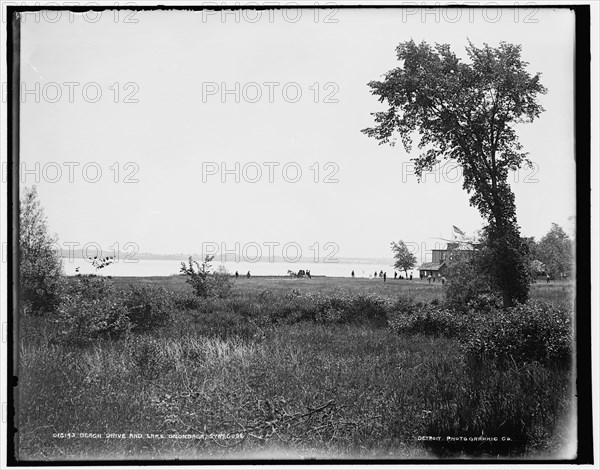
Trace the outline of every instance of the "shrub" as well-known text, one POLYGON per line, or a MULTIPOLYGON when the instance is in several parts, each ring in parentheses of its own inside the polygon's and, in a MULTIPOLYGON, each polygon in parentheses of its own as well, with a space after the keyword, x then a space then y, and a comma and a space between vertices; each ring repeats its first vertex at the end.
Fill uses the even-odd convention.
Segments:
POLYGON ((78 296, 85 299, 92 300, 99 300, 111 296, 116 297, 117 293, 113 283, 110 279, 102 276, 98 276, 94 274, 88 275, 79 275, 70 279, 65 291, 72 296, 78 296))
POLYGON ((182 310, 196 310, 200 308, 203 302, 203 300, 195 294, 186 292, 179 292, 177 293, 173 293, 171 297, 172 303, 175 308, 182 310))
MULTIPOLYGON (((277 300, 277 297, 274 292, 268 289, 262 289, 259 293, 258 298, 260 302, 265 303, 272 302, 277 300)), ((292 292, 293 294, 297 292, 299 293, 295 288, 292 292)))
POLYGON ((455 337, 461 342, 464 351, 469 358, 483 357, 488 358, 501 365, 518 364, 535 361, 545 364, 569 365, 572 356, 573 336, 571 313, 569 309, 543 301, 533 301, 505 309, 499 308, 492 308, 487 311, 470 310, 469 313, 462 313, 431 305, 420 306, 407 300, 396 301, 390 316, 388 328, 397 333, 455 337))
MULTIPOLYGON (((369 324, 375 326, 387 326, 388 322, 387 318, 388 302, 386 298, 373 294, 358 294, 342 301, 339 306, 340 310, 344 311, 344 315, 341 318, 341 323, 360 324, 369 324)), ((334 306, 337 299, 335 297, 330 300, 334 302, 334 306)))
POLYGON ((254 319, 235 312, 229 301, 222 299, 214 298, 212 299, 207 299, 202 305, 200 309, 194 312, 194 321, 198 326, 197 331, 206 336, 211 337, 217 337, 221 339, 226 339, 230 337, 237 337, 243 339, 254 339, 262 334, 255 320, 254 319))
POLYGON ((412 314, 419 309, 427 304, 421 301, 415 302, 413 298, 410 297, 398 296, 392 304, 391 307, 391 311, 395 314, 412 314))
POLYGON ((216 297, 224 298, 228 296, 233 286, 229 273, 223 268, 211 273, 211 267, 210 263, 214 257, 207 255, 201 265, 189 256, 188 265, 182 262, 180 271, 187 276, 186 282, 192 286, 196 295, 201 298, 216 297))
POLYGON ((61 306, 59 315, 60 335, 63 341, 78 344, 82 344, 94 339, 105 338, 116 338, 126 335, 131 329, 131 325, 126 308, 116 299, 112 298, 96 299, 89 299, 82 296, 67 295, 61 306))
POLYGON ((188 262, 188 267, 182 262, 180 271, 187 276, 186 282, 193 288, 196 295, 205 298, 210 296, 210 291, 208 279, 210 272, 210 261, 214 258, 210 256, 206 256, 204 261, 201 265, 190 256, 188 262))
POLYGON ((225 302, 220 303, 224 305, 226 309, 242 317, 247 318, 255 318, 259 316, 261 312, 262 303, 256 303, 246 299, 235 298, 233 299, 229 299, 225 302))
POLYGON ((330 307, 318 312, 314 320, 319 323, 330 324, 341 324, 345 322, 345 311, 338 307, 330 307))
POLYGON ((233 287, 231 276, 227 270, 221 265, 215 272, 211 273, 208 279, 209 289, 210 295, 221 298, 227 298, 229 295, 233 287))
POLYGON ((316 294, 302 294, 295 290, 289 294, 282 298, 275 298, 271 301, 262 303, 262 313, 267 317, 269 322, 273 324, 281 323, 292 324, 304 321, 315 321, 319 312, 318 300, 320 296, 316 294))
POLYGON ((493 282, 494 287, 502 293, 503 307, 513 306, 516 302, 523 303, 528 300, 531 281, 529 265, 529 259, 527 243, 520 237, 519 228, 514 221, 500 225, 492 223, 483 230, 486 241, 485 253, 488 260, 486 270, 493 282))
POLYGON ((331 324, 368 324, 374 326, 387 326, 387 318, 388 304, 385 298, 372 294, 360 294, 356 295, 336 294, 327 296, 311 293, 307 294, 293 293, 286 297, 284 301, 272 304, 269 308, 271 318, 275 321, 283 320, 287 323, 293 323, 301 321, 313 321, 331 324))
POLYGON ((467 354, 475 356, 489 356, 501 364, 519 363, 537 361, 543 364, 550 364, 569 365, 572 357, 573 334, 571 313, 568 309, 541 301, 532 301, 503 310, 499 309, 489 314, 480 316, 475 324, 476 330, 474 336, 466 340, 465 347, 467 354))
POLYGON ((122 293, 122 301, 127 311, 128 316, 132 324, 132 328, 136 331, 148 331, 164 325, 168 322, 169 319, 171 306, 169 294, 165 289, 147 285, 132 284, 127 290, 122 293))
POLYGON ((473 254, 473 257, 460 257, 448 262, 448 282, 444 288, 445 294, 445 303, 447 308, 460 312, 466 313, 474 309, 478 311, 484 310, 488 311, 493 308, 502 304, 501 299, 498 293, 492 290, 491 286, 491 282, 482 265, 486 262, 484 254, 473 254))
POLYGON ((68 286, 62 300, 59 310, 58 324, 59 328, 59 340, 72 343, 81 344, 97 338, 115 338, 128 334, 132 327, 127 310, 110 280, 99 276, 92 275, 76 276, 68 286))
POLYGON ((389 322, 389 326, 391 330, 397 333, 412 334, 420 334, 436 336, 456 337, 466 335, 470 330, 468 317, 445 308, 441 308, 436 305, 429 304, 413 305, 403 303, 404 310, 397 310, 392 313, 389 322))

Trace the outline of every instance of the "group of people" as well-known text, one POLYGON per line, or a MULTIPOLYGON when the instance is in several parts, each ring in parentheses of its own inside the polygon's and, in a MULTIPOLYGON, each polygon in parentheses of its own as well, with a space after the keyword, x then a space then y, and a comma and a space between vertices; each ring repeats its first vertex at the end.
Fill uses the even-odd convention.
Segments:
MULTIPOLYGON (((437 272, 437 276, 430 273, 426 275, 421 271, 420 276, 421 281, 427 280, 429 284, 434 283, 439 280, 443 286, 447 283, 446 277, 437 272)), ((374 273, 373 278, 382 278, 385 283, 387 280, 387 273, 380 269, 379 274, 376 270, 374 273)), ((310 270, 300 270, 296 276, 297 277, 302 277, 306 276, 308 279, 312 279, 311 275, 310 270)), ((394 279, 405 279, 402 275, 394 271, 394 279)), ((407 277, 407 279, 412 281, 413 277, 411 272, 407 277)), ((235 278, 238 279, 240 274, 236 270, 235 274, 235 278)), ((249 270, 246 275, 248 279, 252 276, 249 270)), ((356 277, 355 276, 355 272, 353 269, 351 273, 352 278, 356 277)), ((547 275, 547 283, 550 283, 550 276, 547 275)))
POLYGON ((426 277, 424 273, 420 273, 420 278, 422 282, 426 278, 429 284, 434 283, 438 280, 440 281, 443 286, 447 282, 446 278, 441 273, 437 273, 437 277, 435 274, 433 276, 430 272, 426 277))
MULTIPOLYGON (((420 276, 421 281, 427 280, 429 284, 434 283, 438 280, 443 286, 447 282, 446 277, 437 272, 437 276, 430 273, 426 276, 421 271, 420 276)), ((380 269, 380 272, 375 271, 373 277, 374 278, 382 278, 385 283, 387 280, 387 273, 380 269)), ((296 276, 297 277, 303 277, 305 276, 312 280, 310 270, 300 270, 296 276)), ((394 279, 405 279, 402 275, 394 271, 394 279)), ((413 277, 411 272, 406 278, 412 281, 413 277)), ((249 279, 251 276, 250 271, 249 270, 245 276, 249 279)), ((238 279, 240 274, 236 270, 235 274, 235 278, 238 279)), ((355 272, 353 269, 351 273, 352 278, 356 277, 355 276, 355 272)), ((547 283, 550 283, 550 276, 547 275, 547 283)))
MULTIPOLYGON (((374 272, 373 277, 374 279, 378 278, 382 278, 385 283, 387 280, 387 273, 382 270, 378 273, 377 271, 374 272)), ((394 279, 404 279, 404 278, 401 274, 399 275, 395 270, 394 273, 394 279)), ((352 278, 356 277, 355 276, 355 272, 356 271, 352 270, 351 275, 352 278)), ((407 278, 407 279, 411 280, 413 279, 412 272, 407 278)), ((369 277, 371 278, 370 274, 369 277)))
MULTIPOLYGON (((403 275, 402 277, 402 274, 398 274, 395 270, 394 272, 394 279, 398 278, 402 280, 405 279, 403 275)), ((409 275, 407 275, 406 279, 411 280, 413 279, 413 276, 411 272, 409 275)))

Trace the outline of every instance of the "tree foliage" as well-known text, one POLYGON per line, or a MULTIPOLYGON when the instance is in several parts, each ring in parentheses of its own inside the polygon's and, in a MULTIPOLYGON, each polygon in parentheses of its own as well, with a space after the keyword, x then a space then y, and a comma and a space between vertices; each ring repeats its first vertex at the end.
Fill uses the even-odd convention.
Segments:
POLYGON ((526 69, 528 64, 521 59, 521 46, 502 42, 496 49, 486 45, 479 49, 470 42, 466 50, 470 63, 463 62, 446 44, 437 44, 433 47, 425 42, 418 44, 411 40, 400 44, 396 50, 401 66, 388 72, 383 81, 373 81, 369 83, 373 94, 388 105, 388 110, 372 113, 376 123, 375 127, 363 129, 363 133, 384 143, 394 144, 399 133, 407 153, 412 151, 413 139, 419 138, 418 147, 423 152, 413 160, 418 178, 444 158, 453 160, 462 167, 463 187, 470 196, 470 204, 478 209, 488 223, 486 231, 489 246, 494 252, 496 281, 503 293, 505 305, 510 305, 514 300, 525 301, 528 295, 529 269, 524 259, 527 250, 520 237, 516 217, 514 195, 508 182, 508 172, 531 164, 518 139, 513 125, 533 121, 544 110, 536 98, 547 91, 540 82, 540 74, 530 75, 526 69))
POLYGON ((394 242, 391 242, 391 248, 394 255, 395 260, 394 267, 400 270, 404 270, 406 276, 407 275, 407 271, 415 266, 417 262, 416 258, 408 248, 404 242, 401 239, 398 243, 394 242))
POLYGON ((56 312, 60 304, 63 282, 63 267, 56 236, 51 236, 48 232, 47 221, 37 193, 37 188, 34 186, 30 188, 25 188, 20 201, 19 216, 20 223, 19 236, 19 286, 20 308, 25 312, 39 314, 56 312))
POLYGON ((458 248, 450 252, 446 262, 448 282, 445 287, 446 306, 455 311, 464 313, 485 312, 496 306, 501 293, 494 281, 490 266, 492 262, 492 250, 486 245, 485 234, 483 230, 479 235, 476 249, 465 251, 458 248))
POLYGON ((550 276, 558 278, 565 276, 566 277, 570 276, 573 268, 573 251, 572 242, 562 227, 555 223, 552 223, 551 228, 547 234, 543 237, 537 245, 537 257, 544 265, 546 271, 550 276))
POLYGON ((214 257, 207 255, 201 264, 195 261, 190 255, 187 266, 183 261, 181 264, 180 272, 188 277, 186 281, 193 288, 196 295, 202 298, 215 297, 219 297, 223 298, 228 296, 233 286, 231 282, 229 273, 223 268, 213 272, 211 270, 211 262, 214 257))

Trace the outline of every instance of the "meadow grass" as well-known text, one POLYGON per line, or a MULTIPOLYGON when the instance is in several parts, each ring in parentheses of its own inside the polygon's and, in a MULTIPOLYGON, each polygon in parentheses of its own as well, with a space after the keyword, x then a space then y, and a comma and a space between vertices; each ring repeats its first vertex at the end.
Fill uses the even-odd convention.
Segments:
MULTIPOLYGON (((563 424, 571 411, 572 379, 569 369, 525 363, 502 368, 483 357, 465 357, 456 338, 397 334, 382 326, 322 324, 312 322, 257 324, 251 318, 245 329, 222 321, 231 312, 184 310, 172 310, 170 323, 152 332, 78 346, 55 341, 57 325, 47 318, 25 317, 21 319, 19 354, 19 420, 18 447, 21 460, 296 458, 431 458, 437 456, 558 456, 568 439, 563 424), (445 437, 478 436, 498 437, 499 441, 445 441, 445 437), (175 439, 172 435, 202 435, 202 439, 175 439), (444 441, 425 441, 422 436, 441 437, 444 441), (108 433, 125 434, 125 438, 106 438, 108 433), (100 438, 80 437, 80 433, 100 434, 100 438), (58 433, 74 433, 72 438, 54 437, 58 433)), ((291 293, 338 295, 346 293, 375 294, 392 298, 398 294, 429 302, 443 297, 441 286, 412 281, 316 278, 312 280, 256 277, 237 281, 231 302, 241 305, 279 301, 291 293)), ((133 283, 157 284, 181 295, 190 290, 181 276, 165 278, 114 279, 122 289, 133 283)), ((564 302, 566 285, 533 286, 532 297, 564 302)), ((244 317, 243 309, 233 320, 244 317)))
MULTIPOLYGON (((284 294, 296 290, 304 293, 315 292, 330 294, 342 292, 363 293, 372 293, 390 296, 400 295, 412 297, 418 300, 429 301, 436 299, 440 300, 444 298, 443 289, 440 283, 429 284, 418 279, 409 280, 389 279, 384 283, 382 279, 313 277, 313 279, 270 276, 254 276, 249 279, 242 277, 235 281, 235 295, 254 295, 265 289, 284 294)), ((556 282, 549 283, 539 282, 532 284, 530 294, 533 299, 544 300, 563 305, 571 306, 573 291, 573 286, 571 282, 556 282)), ((185 276, 176 275, 165 277, 118 277, 112 278, 115 284, 122 287, 139 283, 162 286, 173 292, 189 292, 190 288, 186 283, 185 276)))

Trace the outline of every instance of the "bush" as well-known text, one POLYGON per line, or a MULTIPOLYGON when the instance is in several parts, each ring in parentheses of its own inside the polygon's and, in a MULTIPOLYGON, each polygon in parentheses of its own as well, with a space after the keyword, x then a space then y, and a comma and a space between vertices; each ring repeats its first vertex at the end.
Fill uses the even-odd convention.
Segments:
POLYGON ((389 309, 388 301, 384 298, 376 295, 365 294, 353 295, 344 294, 324 295, 311 293, 305 294, 296 291, 286 295, 277 295, 266 289, 259 293, 257 297, 223 299, 214 297, 203 300, 200 306, 196 310, 200 319, 213 325, 223 321, 228 321, 235 318, 244 323, 249 323, 265 328, 275 324, 293 324, 307 321, 328 324, 350 324, 380 326, 387 326, 387 313, 389 309), (213 318, 224 315, 230 320, 224 320, 213 318))
POLYGON ((480 311, 484 310, 488 311, 493 308, 502 306, 501 296, 491 288, 491 282, 482 265, 486 263, 484 254, 473 254, 473 257, 460 257, 454 260, 448 262, 448 282, 444 288, 445 294, 445 301, 446 307, 452 310, 465 313, 475 310, 480 311))
POLYGON ((117 293, 111 280, 102 276, 98 276, 94 274, 88 275, 78 275, 70 279, 65 289, 66 294, 73 296, 78 296, 85 299, 92 300, 99 300, 108 297, 116 297, 117 293))
POLYGON ((229 294, 233 286, 230 275, 225 269, 221 268, 215 272, 211 272, 211 267, 210 263, 214 257, 207 255, 201 265, 189 256, 188 265, 182 262, 180 271, 187 276, 186 282, 191 285, 195 293, 199 297, 204 298, 213 297, 226 298, 229 294))
POLYGON ((346 294, 334 294, 328 296, 310 293, 305 295, 298 292, 293 292, 281 300, 266 304, 271 320, 275 322, 295 323, 302 321, 314 321, 329 324, 368 324, 374 326, 387 326, 387 317, 388 305, 386 299, 377 295, 367 294, 350 295, 346 294))
POLYGON ((388 320, 387 321, 388 302, 386 298, 373 294, 359 294, 348 296, 337 296, 325 297, 320 304, 320 313, 334 323, 353 324, 369 324, 375 326, 387 326, 388 320))
POLYGON ((120 337, 128 334, 131 329, 132 325, 129 319, 128 312, 114 286, 110 280, 100 276, 92 275, 85 275, 72 278, 66 288, 59 310, 58 324, 59 328, 59 340, 76 344, 82 344, 94 339, 120 337))
POLYGON ((519 363, 535 361, 545 364, 569 365, 572 358, 573 334, 571 312, 567 309, 550 303, 539 301, 531 301, 504 310, 498 309, 489 314, 480 316, 475 323, 476 335, 465 340, 465 350, 469 355, 491 357, 501 364, 519 363))
POLYGON ((185 293, 179 292, 172 294, 171 298, 174 308, 182 310, 196 310, 200 308, 203 303, 203 300, 195 294, 186 292, 185 293))
POLYGON ((569 309, 543 301, 533 301, 505 309, 493 308, 488 311, 471 311, 465 314, 429 304, 421 306, 402 299, 394 305, 394 311, 390 314, 389 328, 396 333, 454 337, 460 340, 464 351, 468 357, 488 358, 501 365, 519 364, 536 361, 545 364, 569 365, 572 356, 573 336, 571 313, 569 309))
POLYGON ((520 237, 519 228, 514 221, 501 225, 491 224, 484 229, 486 244, 485 252, 488 259, 486 271, 492 280, 495 288, 502 293, 504 307, 514 306, 515 302, 523 303, 528 300, 531 281, 529 265, 529 259, 527 243, 520 237))
POLYGON ((395 311, 390 315, 389 328, 396 333, 411 334, 420 334, 436 336, 445 336, 451 338, 466 335, 470 328, 469 326, 470 322, 469 317, 432 304, 412 304, 406 301, 402 301, 398 307, 398 301, 395 306, 395 311))
POLYGON ((227 270, 221 265, 215 272, 211 273, 208 279, 209 293, 213 296, 221 298, 228 298, 233 286, 231 276, 227 270))
POLYGON ((413 298, 410 297, 398 296, 392 305, 391 309, 394 314, 411 314, 423 307, 426 303, 420 302, 416 303, 413 298))
POLYGON ((261 335, 261 330, 255 320, 248 315, 245 315, 241 312, 236 312, 234 307, 231 302, 223 299, 215 298, 208 299, 202 304, 201 308, 194 312, 194 321, 198 326, 197 331, 206 336, 211 337, 217 337, 221 339, 226 339, 230 337, 237 337, 243 339, 255 339, 261 335))
POLYGON ((108 297, 100 299, 91 299, 81 295, 68 294, 64 299, 59 312, 59 334, 62 341, 75 344, 84 344, 94 339, 107 338, 117 338, 127 335, 131 329, 131 323, 129 319, 127 310, 120 302, 118 298, 108 297))
POLYGON ((220 303, 226 306, 225 308, 230 311, 242 317, 247 318, 256 318, 262 314, 263 303, 255 303, 248 299, 233 298, 226 301, 220 299, 220 303))
POLYGON ((164 325, 168 322, 170 314, 171 305, 168 291, 161 287, 159 288, 153 286, 134 284, 122 293, 122 301, 132 325, 133 330, 138 331, 148 331, 164 325))
POLYGON ((292 324, 304 321, 315 321, 319 312, 318 300, 321 296, 314 294, 302 294, 295 290, 283 297, 276 297, 272 294, 266 293, 262 293, 263 299, 270 299, 265 302, 261 302, 262 314, 266 316, 271 324, 283 323, 288 324, 292 324))
POLYGON ((171 307, 171 297, 165 289, 148 285, 132 284, 122 291, 117 291, 112 281, 101 276, 91 275, 73 277, 70 283, 60 309, 60 323, 63 337, 74 340, 81 336, 82 340, 105 337, 117 337, 125 335, 130 331, 144 332, 152 330, 166 324, 169 320, 171 307))

